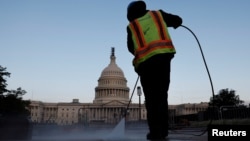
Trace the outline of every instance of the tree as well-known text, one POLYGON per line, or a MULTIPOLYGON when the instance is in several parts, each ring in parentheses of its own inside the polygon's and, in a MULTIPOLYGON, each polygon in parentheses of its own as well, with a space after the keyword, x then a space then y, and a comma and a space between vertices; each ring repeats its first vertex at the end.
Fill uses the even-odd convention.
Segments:
POLYGON ((6 81, 7 83, 7 81, 5 77, 8 76, 6 77, 10 77, 10 73, 8 72, 6 72, 6 68, 5 68, 1 66, 0 67, 0 97, 6 92, 8 92, 7 88, 6 90, 7 85, 6 81))
POLYGON ((225 89, 220 90, 218 94, 213 97, 210 98, 209 106, 215 106, 219 108, 222 106, 240 106, 245 102, 241 100, 240 101, 239 95, 236 95, 235 90, 230 90, 227 88, 225 89))
POLYGON ((22 96, 27 92, 20 87, 16 89, 18 90, 9 90, 6 88, 7 86, 6 76, 10 77, 10 73, 5 70, 7 69, 0 66, 0 140, 30 140, 32 136, 32 125, 28 117, 30 114, 28 109, 27 108, 29 107, 30 101, 28 101, 22 100, 22 96))
POLYGON ((23 100, 22 97, 26 92, 24 89, 23 91, 21 87, 20 87, 16 89, 18 90, 9 90, 2 101, 0 101, 0 107, 3 107, 3 109, 0 109, 6 114, 12 113, 11 114, 29 115, 29 110, 27 108, 29 107, 30 101, 28 100, 23 100))
POLYGON ((9 77, 10 77, 10 73, 5 70, 7 69, 1 66, 0 67, 0 114, 7 114, 11 113, 18 114, 25 114, 25 115, 29 114, 29 110, 27 108, 29 107, 30 101, 26 101, 22 99, 22 97, 25 93, 27 92, 20 87, 16 89, 18 90, 9 90, 5 87, 7 87, 7 83, 6 76, 9 77))

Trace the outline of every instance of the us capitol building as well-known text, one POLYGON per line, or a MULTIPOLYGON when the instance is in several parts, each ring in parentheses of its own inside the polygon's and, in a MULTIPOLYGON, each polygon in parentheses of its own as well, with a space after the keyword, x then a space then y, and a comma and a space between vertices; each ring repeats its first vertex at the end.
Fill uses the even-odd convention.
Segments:
MULTIPOLYGON (((72 102, 66 103, 48 103, 40 101, 31 101, 30 107, 31 117, 32 122, 37 123, 51 123, 61 125, 71 125, 81 123, 110 123, 110 124, 119 122, 125 113, 126 111, 126 121, 131 121, 146 120, 146 111, 144 103, 131 103, 129 94, 131 89, 127 85, 127 81, 121 68, 116 64, 115 49, 111 48, 110 62, 106 68, 104 68, 98 80, 98 85, 95 89, 95 97, 92 103, 80 103, 78 99, 73 99, 72 102)), ((189 104, 173 105, 169 105, 169 110, 172 115, 181 115, 192 114, 196 113, 200 111, 205 111, 208 105, 207 103, 200 103, 198 104, 189 104)))

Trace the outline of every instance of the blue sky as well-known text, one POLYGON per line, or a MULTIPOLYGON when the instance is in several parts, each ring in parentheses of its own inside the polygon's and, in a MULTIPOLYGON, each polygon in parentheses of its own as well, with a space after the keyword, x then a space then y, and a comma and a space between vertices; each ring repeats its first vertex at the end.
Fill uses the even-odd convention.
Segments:
MULTIPOLYGON (((40 100, 46 102, 71 102, 73 98, 78 98, 82 102, 92 102, 95 94, 95 88, 98 84, 97 81, 103 69, 109 64, 110 60, 111 47, 115 47, 116 62, 123 71, 127 79, 131 94, 138 75, 134 72, 131 61, 133 57, 128 51, 126 45, 126 27, 128 23, 126 16, 126 9, 131 0, 108 0, 104 1, 98 0, 13 0, 0 0, 0 66, 7 67, 7 71, 11 73, 11 77, 7 79, 8 89, 15 89, 21 87, 28 92, 24 95, 24 99, 40 100)), ((233 0, 212 0, 206 1, 190 0, 186 1, 178 0, 145 0, 148 9, 162 9, 170 13, 179 15, 183 20, 183 24, 193 30, 200 42, 206 59, 213 82, 215 95, 221 90, 226 88, 235 90, 237 95, 239 95, 241 100, 250 101, 249 95, 250 73, 250 48, 250 34, 249 0, 243 0, 239 1, 233 0)), ((169 29, 173 41, 177 51, 176 55, 172 62, 172 69, 171 82, 169 92, 169 104, 191 103, 208 102, 212 92, 209 80, 196 40, 190 32, 180 26, 178 29, 169 29)), ((138 102, 138 97, 135 92, 132 102, 138 102)))

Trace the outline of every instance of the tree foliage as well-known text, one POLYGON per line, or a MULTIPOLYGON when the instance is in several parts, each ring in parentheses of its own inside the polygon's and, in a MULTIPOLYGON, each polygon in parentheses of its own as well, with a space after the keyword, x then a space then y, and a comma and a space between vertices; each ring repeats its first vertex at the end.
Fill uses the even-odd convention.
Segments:
POLYGON ((29 110, 27 109, 30 103, 30 101, 23 100, 22 97, 25 93, 27 92, 20 87, 15 90, 8 90, 7 87, 7 82, 6 77, 10 77, 10 73, 5 70, 7 69, 1 66, 0 67, 0 114, 29 114, 29 110))
POLYGON ((220 90, 218 94, 213 97, 210 98, 209 106, 215 106, 219 108, 219 107, 224 106, 240 106, 242 105, 244 101, 240 100, 239 95, 236 95, 236 94, 235 90, 230 90, 227 88, 225 89, 220 90))
POLYGON ((6 68, 5 68, 1 66, 0 67, 0 96, 1 96, 6 92, 8 92, 7 88, 6 90, 7 85, 6 81, 7 83, 7 81, 5 77, 10 77, 10 73, 8 72, 6 72, 6 68))

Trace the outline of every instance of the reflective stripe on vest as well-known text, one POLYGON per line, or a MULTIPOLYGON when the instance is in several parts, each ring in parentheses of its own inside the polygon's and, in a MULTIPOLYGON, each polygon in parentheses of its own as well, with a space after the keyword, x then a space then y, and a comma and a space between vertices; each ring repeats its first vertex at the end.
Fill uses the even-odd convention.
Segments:
POLYGON ((136 67, 142 62, 155 55, 155 54, 164 53, 175 53, 175 49, 173 45, 170 37, 168 33, 167 27, 159 11, 149 11, 146 15, 142 17, 131 22, 129 26, 132 32, 132 33, 135 49, 134 53, 135 57, 133 61, 134 66, 136 67), (141 19, 143 23, 144 21, 149 22, 155 25, 148 27, 144 27, 145 28, 149 28, 143 31, 143 25, 140 21, 141 19), (145 32, 150 29, 151 27, 151 32, 158 33, 158 38, 157 36, 156 38, 157 34, 149 35, 146 39, 144 31, 145 32), (154 36, 152 41, 147 41, 153 36, 154 36), (153 31, 157 30, 157 32, 153 31))
POLYGON ((164 31, 168 30, 166 29, 164 29, 162 22, 164 21, 160 19, 160 15, 157 15, 159 14, 155 11, 151 11, 153 12, 150 12, 151 16, 154 18, 156 25, 157 23, 158 33, 159 33, 162 40, 165 40, 167 37, 164 31))

